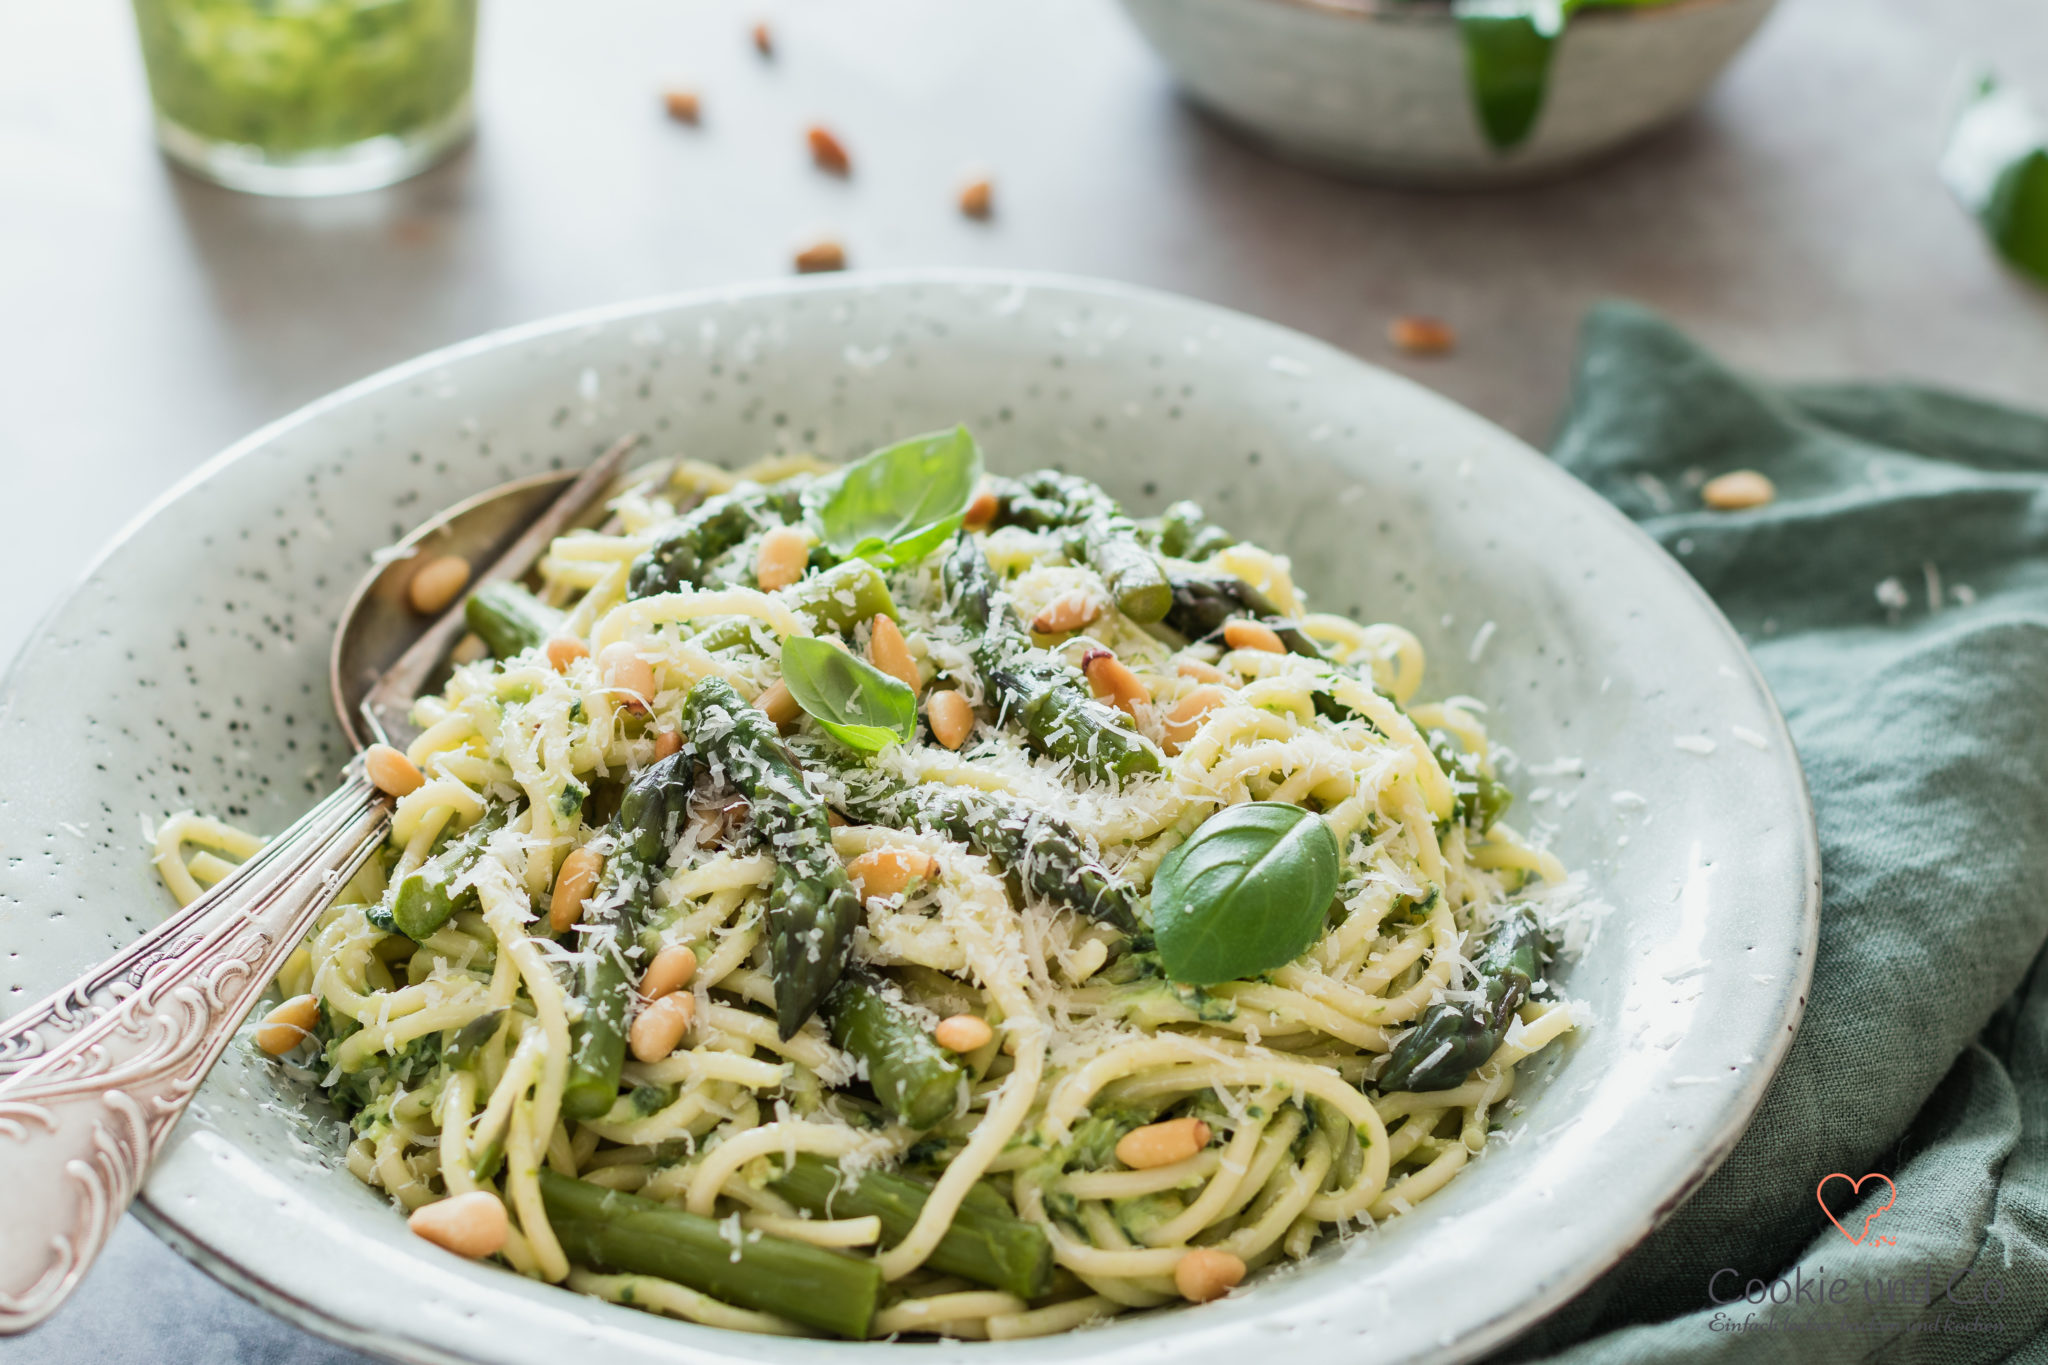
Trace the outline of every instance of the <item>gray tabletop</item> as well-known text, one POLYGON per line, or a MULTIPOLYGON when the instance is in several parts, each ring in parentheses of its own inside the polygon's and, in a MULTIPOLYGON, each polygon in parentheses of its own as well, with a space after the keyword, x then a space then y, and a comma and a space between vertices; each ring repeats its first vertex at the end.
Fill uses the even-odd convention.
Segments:
MULTIPOLYGON (((1743 364, 1804 377, 1913 375, 2005 398, 2034 402, 2048 369, 2048 299, 2002 270, 1933 176, 1947 108, 1967 70, 1986 58, 2048 97, 2048 12, 2029 0, 1790 0, 1702 110, 1668 133, 1566 183, 1512 194, 1436 196, 1363 189, 1273 163, 1185 107, 1109 0, 613 0, 573 7, 505 3, 489 6, 479 62, 480 137, 451 163, 392 191, 321 202, 264 201, 212 188, 170 171, 152 150, 131 18, 114 0, 37 4, 0 5, 0 433, 11 511, 0 545, 0 657, 9 657, 111 533, 222 445, 330 389, 429 348, 566 309, 786 272, 792 249, 816 233, 841 237, 855 266, 1000 265, 1107 276, 1177 290, 1270 317, 1407 372, 1539 443, 1561 407, 1577 319, 1594 298, 1625 293, 1662 309, 1743 364), (1395 355, 1385 338, 1389 318, 1411 311, 1444 316, 1459 330, 1457 353, 1426 362, 1395 355), (856 164, 844 183, 809 169, 801 133, 821 117, 842 133, 856 164), (955 187, 976 168, 995 176, 998 213, 980 225, 953 211, 955 187), (658 92, 673 81, 702 91, 703 126, 690 130, 663 116, 658 92), (780 52, 764 64, 745 36, 758 17, 773 21, 780 52)), ((130 1219, 76 1302, 33 1336, 0 1343, 3 1362, 316 1362, 360 1360, 246 1306, 168 1252, 130 1219)))

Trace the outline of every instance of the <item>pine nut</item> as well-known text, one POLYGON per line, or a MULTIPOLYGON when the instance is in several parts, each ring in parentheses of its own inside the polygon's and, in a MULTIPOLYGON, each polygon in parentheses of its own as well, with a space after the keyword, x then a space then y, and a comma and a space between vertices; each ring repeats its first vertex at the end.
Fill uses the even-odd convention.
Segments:
POLYGON ((557 934, 565 933, 580 920, 584 902, 593 894, 604 867, 604 858, 588 845, 572 851, 565 857, 557 874, 550 900, 549 919, 551 929, 557 934))
POLYGON ((937 872, 937 860, 927 853, 906 849, 879 849, 862 854, 848 865, 847 873, 864 899, 891 898, 901 894, 915 883, 931 878, 937 872))
POLYGON ((958 691, 947 690, 933 693, 926 704, 926 716, 934 737, 945 748, 957 751, 973 731, 976 719, 972 707, 958 691))
POLYGON ((615 693, 620 704, 636 711, 646 711, 657 690, 653 665, 630 643, 621 641, 608 646, 598 656, 599 669, 607 688, 615 693))
POLYGON ((1107 650, 1092 650, 1083 658, 1082 668, 1096 697, 1110 702, 1134 718, 1138 716, 1140 707, 1150 702, 1150 693, 1136 674, 1107 650))
POLYGON ((1242 1281, 1246 1273, 1246 1265, 1242 1259, 1229 1252, 1213 1248, 1195 1248, 1187 1252, 1176 1265, 1174 1275, 1176 1289, 1190 1302, 1205 1303, 1223 1296, 1242 1281))
POLYGON ((802 710, 784 681, 779 679, 758 695, 753 704, 762 711, 779 727, 795 723, 802 710))
POLYGON ((775 52, 772 31, 769 25, 764 22, 755 24, 751 31, 751 40, 758 54, 765 58, 772 58, 775 52))
POLYGON ((254 1035, 257 1046, 269 1055, 280 1056, 290 1052, 309 1036, 319 1021, 318 998, 310 993, 286 1000, 268 1013, 254 1035))
POLYGON ((870 662, 878 669, 903 682, 915 695, 920 689, 920 676, 908 646, 897 624, 886 615, 878 614, 873 619, 868 653, 870 662))
POLYGON ((687 986, 694 977, 698 964, 695 952, 688 945, 674 945, 660 951, 652 960, 642 978, 639 989, 640 996, 650 1001, 664 997, 687 986))
POLYGON ((991 523, 1000 509, 1000 501, 993 489, 983 488, 974 495, 963 515, 963 525, 969 529, 978 529, 991 523))
POLYGON ((1275 631, 1259 622, 1240 619, 1228 622, 1224 627, 1223 636, 1226 645, 1231 649, 1242 649, 1284 654, 1287 650, 1275 631))
POLYGON ((659 1062, 674 1053, 692 1024, 696 1007, 695 995, 685 991, 678 991, 661 997, 638 1012, 629 1029, 629 1046, 635 1058, 644 1064, 659 1062))
POLYGON ((461 665, 477 662, 490 656, 490 649, 481 638, 473 633, 468 633, 461 638, 450 652, 450 663, 461 665))
POLYGON ((669 116, 678 121, 693 125, 700 121, 700 99, 697 92, 678 88, 671 88, 664 92, 664 105, 669 116))
POLYGON ((1062 634, 1081 629, 1100 618, 1102 605, 1084 592, 1072 591, 1055 598, 1031 622, 1031 631, 1041 634, 1062 634))
POLYGON ((405 754, 389 745, 379 743, 370 746, 364 756, 365 774, 377 788, 394 797, 402 797, 419 788, 425 781, 424 776, 405 754))
POLYGON ((803 531, 790 525, 772 529, 764 535, 757 552, 756 579, 763 591, 773 591, 790 586, 803 577, 809 554, 809 542, 803 531))
POLYGON ((1450 325, 1439 319, 1423 316, 1400 316, 1390 322, 1388 332, 1390 342, 1400 350, 1416 355, 1439 355, 1449 353, 1456 346, 1456 334, 1450 325))
POLYGON ((658 762, 672 756, 682 748, 682 738, 679 731, 667 728, 656 733, 654 744, 654 760, 658 762))
POLYGON ((985 1047, 994 1037, 994 1030, 987 1021, 977 1016, 962 1014, 943 1019, 934 1029, 933 1038, 940 1046, 956 1053, 970 1053, 985 1047))
POLYGON ((1701 489, 1701 497, 1705 505, 1716 510, 1739 510, 1766 505, 1776 498, 1775 484, 1766 476, 1754 470, 1737 470, 1709 480, 1701 489))
POLYGON ((590 651, 583 642, 571 637, 559 636, 549 640, 545 648, 545 655, 551 667, 558 673, 567 673, 574 662, 589 656, 590 651))
POLYGON ((456 555, 446 555, 431 560, 416 570, 408 583, 408 600, 414 611, 424 615, 437 616, 447 609, 467 585, 471 571, 467 561, 456 555))
POLYGON ((814 125, 806 131, 808 144, 815 166, 829 174, 845 176, 851 173, 850 157, 844 146, 832 132, 821 125, 814 125))
POLYGON ((961 188, 958 203, 960 211, 966 216, 977 219, 987 219, 992 214, 992 181, 986 178, 979 178, 969 182, 961 188))
POLYGON ((1228 676, 1220 669, 1204 661, 1189 659, 1180 661, 1176 670, 1178 675, 1206 683, 1219 684, 1228 682, 1228 676))
POLYGON ((1116 1144, 1115 1155, 1125 1166, 1139 1170, 1150 1169, 1171 1164, 1192 1157, 1208 1145, 1212 1135, 1209 1125, 1199 1118, 1186 1117, 1149 1124, 1126 1132, 1116 1144))
POLYGON ((500 1198, 490 1190, 475 1190, 422 1206, 411 1214, 407 1224, 415 1234, 458 1255, 473 1259, 489 1257, 502 1249, 508 1237, 509 1222, 506 1210, 500 1198))
POLYGON ((1210 711, 1228 701, 1228 694, 1218 687, 1204 686, 1189 691, 1167 714, 1162 725, 1164 750, 1169 756, 1178 753, 1181 747, 1193 739, 1210 711))
POLYGON ((822 273, 839 271, 846 268, 847 258, 843 245, 836 240, 822 239, 798 251, 793 260, 798 273, 822 273))

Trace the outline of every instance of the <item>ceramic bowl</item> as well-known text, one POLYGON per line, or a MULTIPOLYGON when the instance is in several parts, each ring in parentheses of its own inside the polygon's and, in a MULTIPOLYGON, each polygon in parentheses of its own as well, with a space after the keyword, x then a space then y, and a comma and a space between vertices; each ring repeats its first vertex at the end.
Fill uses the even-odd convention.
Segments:
POLYGON ((1453 187, 1516 183, 1559 173, 1665 125, 1693 106, 1766 18, 1776 0, 1678 0, 1647 8, 1594 8, 1576 13, 1553 51, 1544 105, 1528 138, 1505 151, 1491 146, 1474 111, 1461 32, 1447 5, 1426 0, 1122 0, 1125 9, 1192 99, 1284 156, 1333 170, 1385 182, 1453 187))
MULTIPOLYGON (((1817 927, 1818 859, 1800 769, 1772 701, 1729 627, 1681 569, 1609 506, 1513 437, 1426 391, 1291 331, 1186 300, 1104 285, 996 273, 780 283, 623 307, 505 332, 422 358, 327 398, 240 443, 179 486, 109 549, 0 681, 0 1006, 23 1007, 153 923, 170 908, 148 865, 142 822, 192 806, 275 831, 315 799, 345 756, 323 675, 335 615, 374 552, 443 505, 512 477, 583 463, 624 430, 644 431, 657 451, 735 462, 783 448, 850 457, 900 435, 968 421, 1000 470, 1058 464, 1098 479, 1141 512, 1192 495, 1241 533, 1292 552, 1298 576, 1326 607, 1411 624, 1432 658, 1425 694, 1487 698, 1493 732, 1519 755, 1520 812, 1613 908, 1587 952, 1558 973, 1585 1026, 1519 1081, 1509 1142, 1498 1143, 1413 1216, 1333 1245, 1214 1304, 1152 1313, 1058 1339, 902 1347, 947 1365, 1227 1365, 1283 1349, 1306 1360, 1461 1361, 1558 1305, 1621 1255, 1713 1168, 1742 1129, 1792 1036, 1817 927)), ((569 1360, 851 1365, 892 1347, 754 1337, 655 1318, 460 1260, 411 1235, 387 1201, 343 1171, 341 1129, 318 1099, 241 1041, 211 1075, 145 1188, 139 1212, 163 1237, 227 1283, 313 1330, 405 1361, 553 1365, 569 1360)))

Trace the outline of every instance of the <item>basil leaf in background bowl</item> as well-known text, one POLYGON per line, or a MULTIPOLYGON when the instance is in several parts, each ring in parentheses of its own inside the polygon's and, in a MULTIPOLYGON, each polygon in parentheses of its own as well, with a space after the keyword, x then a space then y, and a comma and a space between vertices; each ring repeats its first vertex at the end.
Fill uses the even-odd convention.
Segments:
POLYGON ((1506 151, 1526 140, 1532 131, 1545 101, 1551 56, 1565 19, 1560 8, 1524 2, 1492 3, 1487 0, 1459 0, 1454 6, 1464 44, 1468 84, 1475 112, 1491 147, 1506 151))
POLYGON ((1491 147, 1504 152, 1526 141, 1534 129, 1545 102, 1553 52, 1572 14, 1592 8, 1642 8, 1671 3, 1667 0, 1452 0, 1452 12, 1459 24, 1465 50, 1466 75, 1475 113, 1491 147))
POLYGON ((1178 983, 1204 985, 1240 979, 1287 964, 1313 944, 1322 931, 1338 882, 1339 849, 1322 817, 1285 803, 1255 802, 1228 807, 1205 822, 1188 841, 1166 856, 1155 877, 1151 895, 1153 933, 1167 976, 1178 983))
POLYGON ((2016 89, 2002 85, 1994 74, 1984 73, 1973 83, 1969 97, 1954 123, 1940 165, 1941 176, 1957 200, 1977 218, 1995 247, 2007 260, 2041 282, 2048 282, 2048 133, 2030 102, 2016 89))
POLYGON ((785 640, 782 651, 783 680, 800 707, 843 744, 864 752, 875 752, 894 743, 907 742, 915 735, 916 697, 906 685, 822 638, 793 636, 785 640))
POLYGON ((963 425, 948 431, 922 435, 876 451, 849 466, 832 480, 830 491, 814 513, 821 539, 841 558, 866 558, 887 568, 912 566, 948 540, 960 526, 965 510, 983 477, 983 458, 977 443, 963 425))

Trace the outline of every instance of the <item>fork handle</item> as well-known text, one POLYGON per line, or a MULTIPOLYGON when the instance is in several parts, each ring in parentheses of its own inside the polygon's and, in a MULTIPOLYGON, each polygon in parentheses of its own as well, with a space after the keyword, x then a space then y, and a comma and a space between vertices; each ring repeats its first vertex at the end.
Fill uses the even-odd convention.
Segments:
POLYGON ((357 761, 340 789, 233 874, 165 923, 56 994, 0 1025, 0 1181, 9 1211, 0 1224, 0 1336, 23 1332, 43 1320, 65 1300, 90 1268, 202 1080, 257 999, 315 921, 380 845, 390 821, 390 802, 365 780, 357 761))

